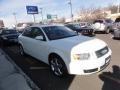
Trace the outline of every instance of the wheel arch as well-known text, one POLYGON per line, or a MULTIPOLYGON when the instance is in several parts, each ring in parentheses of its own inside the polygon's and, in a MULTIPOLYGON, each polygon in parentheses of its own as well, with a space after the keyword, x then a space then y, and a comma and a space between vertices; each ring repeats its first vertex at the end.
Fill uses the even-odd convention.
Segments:
POLYGON ((53 52, 51 52, 48 57, 48 63, 50 59, 50 58, 55 55, 60 57, 64 63, 66 67, 67 71, 68 73, 69 71, 67 63, 69 63, 64 59, 66 58, 65 55, 59 53, 53 52))

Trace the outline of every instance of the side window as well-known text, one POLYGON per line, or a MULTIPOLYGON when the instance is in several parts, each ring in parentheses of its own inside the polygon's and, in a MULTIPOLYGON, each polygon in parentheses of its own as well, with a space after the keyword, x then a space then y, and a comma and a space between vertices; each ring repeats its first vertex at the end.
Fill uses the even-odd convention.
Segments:
POLYGON ((43 36, 43 41, 46 41, 45 37, 43 33, 40 28, 34 27, 32 27, 31 34, 31 38, 34 38, 38 36, 43 36))
POLYGON ((26 28, 22 35, 27 37, 31 37, 31 28, 26 28))

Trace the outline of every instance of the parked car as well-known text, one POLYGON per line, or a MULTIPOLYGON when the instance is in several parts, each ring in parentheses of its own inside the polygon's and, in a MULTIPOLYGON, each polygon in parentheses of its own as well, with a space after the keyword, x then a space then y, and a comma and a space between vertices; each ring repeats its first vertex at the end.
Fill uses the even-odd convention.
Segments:
POLYGON ((116 29, 115 31, 114 29, 113 35, 113 39, 120 39, 120 29, 116 29))
POLYGON ((53 73, 58 76, 63 76, 68 73, 71 74, 83 75, 90 74, 100 71, 106 67, 109 63, 111 58, 111 50, 105 42, 101 40, 80 35, 68 28, 62 25, 45 25, 39 26, 33 26, 26 28, 24 32, 20 35, 18 39, 20 44, 20 54, 22 55, 27 54, 32 56, 50 65, 50 67, 53 73))
POLYGON ((3 29, 0 34, 0 40, 3 46, 4 45, 13 43, 17 43, 18 42, 18 38, 19 34, 16 30, 12 29, 3 29))
POLYGON ((91 28, 86 26, 87 25, 81 26, 80 24, 76 23, 72 23, 70 24, 66 24, 64 25, 71 29, 75 31, 84 35, 94 35, 94 29, 91 28))
POLYGON ((94 21, 92 26, 95 31, 97 32, 100 31, 98 32, 103 32, 107 34, 114 29, 112 29, 113 23, 114 22, 110 19, 99 19, 94 21))
POLYGON ((113 38, 116 39, 120 39, 120 17, 116 18, 116 19, 114 23, 114 29, 115 27, 113 34, 113 38))
POLYGON ((87 22, 79 22, 79 23, 81 27, 85 27, 89 25, 88 24, 87 22))

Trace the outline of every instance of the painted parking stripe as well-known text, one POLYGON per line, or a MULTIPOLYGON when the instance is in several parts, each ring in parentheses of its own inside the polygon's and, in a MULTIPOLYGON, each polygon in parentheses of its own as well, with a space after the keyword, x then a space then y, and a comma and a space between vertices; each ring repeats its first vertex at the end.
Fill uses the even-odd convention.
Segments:
POLYGON ((30 67, 31 70, 42 69, 48 69, 48 67, 30 67))

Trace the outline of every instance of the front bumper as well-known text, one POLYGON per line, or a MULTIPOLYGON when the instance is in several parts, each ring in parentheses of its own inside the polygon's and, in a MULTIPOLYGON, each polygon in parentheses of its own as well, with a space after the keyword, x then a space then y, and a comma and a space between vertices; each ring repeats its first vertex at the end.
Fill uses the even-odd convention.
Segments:
POLYGON ((120 38, 120 31, 114 31, 113 36, 115 38, 120 38))
POLYGON ((7 40, 3 40, 3 43, 7 44, 14 43, 18 43, 18 39, 5 39, 7 40))
POLYGON ((90 34, 90 35, 94 34, 94 30, 92 29, 83 29, 81 33, 84 34, 90 34))
POLYGON ((102 70, 108 66, 110 62, 111 58, 111 52, 110 50, 107 54, 101 57, 96 59, 97 60, 84 60, 71 62, 69 65, 69 74, 84 75, 86 75, 98 72, 102 70))
POLYGON ((104 32, 108 29, 95 29, 95 32, 104 32))

